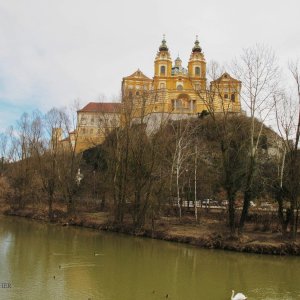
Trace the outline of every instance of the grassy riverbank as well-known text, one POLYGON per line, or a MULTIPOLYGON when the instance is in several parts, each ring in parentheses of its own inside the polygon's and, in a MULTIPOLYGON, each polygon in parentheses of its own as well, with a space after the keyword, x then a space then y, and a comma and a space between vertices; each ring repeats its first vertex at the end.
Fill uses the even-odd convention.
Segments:
MULTIPOLYGON (((204 210, 200 212, 200 221, 196 224, 192 215, 187 215, 182 218, 181 222, 175 217, 163 217, 155 221, 154 228, 152 224, 146 224, 143 230, 135 231, 132 225, 130 216, 126 218, 122 226, 114 224, 113 220, 108 212, 89 212, 85 210, 80 210, 72 217, 68 216, 63 207, 56 207, 54 211, 54 217, 52 222, 66 226, 78 226, 100 230, 111 231, 176 242, 187 243, 198 247, 210 249, 221 249, 240 252, 244 252, 261 254, 284 255, 300 255, 300 243, 283 239, 281 234, 276 227, 272 227, 272 222, 267 226, 258 228, 253 224, 248 224, 242 238, 233 239, 229 237, 228 229, 224 222, 224 212, 216 212, 204 210)), ((22 217, 48 222, 50 222, 46 209, 41 208, 11 209, 3 204, 1 207, 1 213, 6 215, 22 217)))

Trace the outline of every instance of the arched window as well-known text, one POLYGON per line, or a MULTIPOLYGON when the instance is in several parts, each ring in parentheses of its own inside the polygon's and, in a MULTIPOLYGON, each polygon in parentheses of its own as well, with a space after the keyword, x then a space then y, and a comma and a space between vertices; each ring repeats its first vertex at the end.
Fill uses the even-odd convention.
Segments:
POLYGON ((195 74, 196 76, 200 76, 200 67, 195 67, 195 74))
POLYGON ((178 84, 177 86, 177 90, 183 90, 183 85, 182 84, 178 84))
POLYGON ((192 100, 191 105, 192 103, 191 110, 195 111, 196 109, 196 100, 192 100))
POLYGON ((182 108, 183 104, 181 99, 177 99, 176 102, 176 108, 182 108))
POLYGON ((139 96, 140 95, 139 91, 136 91, 136 95, 139 96))
POLYGON ((130 92, 129 90, 129 95, 128 93, 129 99, 131 99, 133 95, 131 90, 130 92))
POLYGON ((235 102, 235 94, 231 94, 231 101, 234 102, 235 102))
POLYGON ((165 66, 161 66, 160 69, 160 75, 165 75, 166 71, 166 70, 165 66))
POLYGON ((171 101, 172 106, 172 110, 174 110, 176 108, 175 104, 175 100, 173 98, 171 101))

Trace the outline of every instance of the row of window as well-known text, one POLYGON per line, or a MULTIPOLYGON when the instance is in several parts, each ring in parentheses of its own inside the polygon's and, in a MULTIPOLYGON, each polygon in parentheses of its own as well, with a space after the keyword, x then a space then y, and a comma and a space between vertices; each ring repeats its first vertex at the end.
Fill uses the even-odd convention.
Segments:
POLYGON ((80 125, 96 125, 105 122, 110 122, 115 121, 115 118, 113 118, 113 119, 108 116, 109 117, 102 116, 104 117, 92 117, 90 118, 86 116, 82 116, 80 119, 80 125))
POLYGON ((184 99, 173 99, 171 103, 172 103, 172 109, 174 110, 181 109, 193 111, 196 109, 196 100, 188 101, 190 100, 184 99))
MULTIPOLYGON (((139 96, 141 95, 140 91, 136 91, 134 92, 130 90, 128 93, 129 98, 132 98, 134 94, 135 96, 139 96)), ((180 91, 183 90, 183 86, 182 84, 178 84, 176 88, 176 89, 180 91)), ((166 84, 164 83, 160 83, 159 89, 164 89, 166 88, 166 84)), ((199 89, 199 86, 197 86, 197 89, 199 89)))
MULTIPOLYGON (((233 102, 235 102, 235 94, 231 94, 230 96, 230 100, 233 102)), ((225 93, 224 95, 224 99, 229 99, 229 94, 225 93)))
MULTIPOLYGON (((177 84, 176 88, 178 91, 182 91, 183 89, 183 84, 179 83, 180 84, 177 84)), ((197 83, 195 85, 195 90, 200 90, 200 85, 201 84, 197 83)), ((160 89, 164 89, 165 87, 165 83, 160 83, 160 89)))
MULTIPOLYGON (((130 90, 128 94, 129 98, 132 98, 133 96, 133 92, 131 91, 130 90)), ((135 93, 136 96, 139 96, 140 94, 139 90, 138 92, 137 90, 135 93)))
MULTIPOLYGON (((181 91, 182 89, 183 91, 183 86, 180 82, 178 85, 177 83, 176 89, 181 91)), ((166 88, 166 84, 164 83, 160 83, 160 89, 165 89, 166 88)))
MULTIPOLYGON (((80 124, 82 125, 86 125, 88 122, 88 118, 86 116, 82 116, 80 120, 80 124)), ((93 116, 90 120, 90 124, 94 125, 95 121, 94 117, 93 116)))
MULTIPOLYGON (((142 86, 138 85, 135 85, 135 89, 139 90, 143 87, 144 90, 148 90, 148 86, 146 85, 142 86)), ((133 85, 128 85, 128 89, 133 89, 133 85)))
POLYGON ((96 129, 94 130, 93 128, 89 129, 85 128, 81 128, 80 130, 81 134, 92 134, 96 133, 99 134, 101 133, 101 129, 96 129))
MULTIPOLYGON (((166 75, 166 67, 164 66, 160 66, 160 75, 166 75)), ((196 76, 200 76, 200 67, 196 66, 198 67, 195 67, 195 74, 196 76)))
MULTIPOLYGON (((128 93, 129 98, 131 98, 135 95, 136 96, 140 96, 141 94, 141 92, 139 91, 135 91, 135 92, 130 90, 128 93)), ((183 90, 183 86, 180 82, 179 84, 177 84, 176 88, 178 91, 182 91, 183 90)), ((166 84, 162 82, 161 84, 160 82, 159 89, 164 89, 166 88, 166 84)), ((195 90, 200 90, 200 84, 196 83, 198 84, 195 84, 195 90)), ((228 94, 227 97, 225 98, 228 98, 228 94)))
MULTIPOLYGON (((183 86, 182 84, 178 84, 176 88, 178 91, 182 91, 183 90, 183 86)), ((231 94, 230 96, 230 100, 233 102, 235 102, 236 98, 235 100, 235 94, 231 94)), ((165 83, 160 83, 160 89, 165 89, 165 83)), ((229 99, 229 94, 225 93, 224 95, 224 99, 229 99)), ((195 87, 196 90, 200 90, 200 85, 198 84, 196 84, 195 87)), ((129 98, 132 98, 133 96, 133 92, 131 91, 129 91, 129 98)), ((136 96, 139 96, 141 92, 137 91, 135 93, 136 96)), ((93 119, 91 121, 93 125, 93 123, 95 121, 92 121, 93 119)))
MULTIPOLYGON (((134 91, 133 88, 133 86, 128 86, 128 90, 129 90, 128 94, 131 98, 134 95, 138 96, 142 94, 143 92, 138 89, 136 90, 138 91, 134 91)), ((165 82, 161 82, 159 85, 159 89, 164 89, 166 88, 166 84, 165 82)), ((179 90, 183 90, 183 84, 181 83, 177 83, 176 89, 179 90)), ((200 89, 200 84, 198 83, 195 84, 195 89, 198 90, 200 89)))

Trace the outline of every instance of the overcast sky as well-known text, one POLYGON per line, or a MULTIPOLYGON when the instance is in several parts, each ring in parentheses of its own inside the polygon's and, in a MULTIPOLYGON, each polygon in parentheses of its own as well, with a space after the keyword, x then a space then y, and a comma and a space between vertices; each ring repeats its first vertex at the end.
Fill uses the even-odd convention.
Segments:
POLYGON ((38 109, 44 112, 54 106, 69 106, 74 100, 79 98, 82 105, 105 98, 109 101, 115 100, 119 96, 122 77, 129 75, 139 68, 149 77, 153 77, 153 62, 163 34, 166 34, 167 43, 173 59, 179 54, 186 66, 196 35, 198 36, 207 61, 215 60, 221 63, 226 63, 240 54, 243 48, 259 43, 263 43, 274 48, 284 68, 288 60, 300 57, 300 0, 253 0, 249 1, 235 0, 205 0, 159 0, 128 0, 124 1, 118 0, 0 0, 0 132, 19 118, 22 112, 38 109))

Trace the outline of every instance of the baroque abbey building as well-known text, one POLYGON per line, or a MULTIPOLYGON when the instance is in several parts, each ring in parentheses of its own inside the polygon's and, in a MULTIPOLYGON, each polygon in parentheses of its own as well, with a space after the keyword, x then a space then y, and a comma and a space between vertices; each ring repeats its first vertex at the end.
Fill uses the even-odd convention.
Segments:
POLYGON ((163 118, 175 119, 179 119, 196 116, 204 111, 215 113, 228 112, 237 113, 241 112, 240 97, 241 82, 233 78, 226 72, 208 85, 206 75, 206 61, 197 37, 192 49, 187 68, 183 67, 181 59, 178 56, 173 63, 165 38, 164 38, 158 50, 154 63, 154 77, 151 79, 138 70, 131 75, 123 78, 122 85, 122 100, 124 105, 126 102, 132 102, 135 117, 139 118, 141 113, 149 117, 148 121, 154 123, 163 118))
POLYGON ((233 78, 226 72, 208 84, 206 74, 206 63, 204 55, 197 37, 192 50, 186 69, 182 64, 181 58, 177 57, 173 63, 170 52, 164 37, 155 58, 154 65, 154 75, 152 79, 143 74, 139 69, 131 75, 123 78, 122 83, 122 99, 120 103, 101 103, 91 102, 77 112, 77 127, 65 141, 66 142, 71 141, 77 152, 87 149, 103 142, 108 133, 113 129, 122 125, 125 119, 125 115, 129 109, 132 122, 136 121, 141 122, 141 117, 148 127, 156 129, 160 125, 162 121, 196 117, 203 112, 216 113, 241 113, 240 96, 241 82, 233 78))

